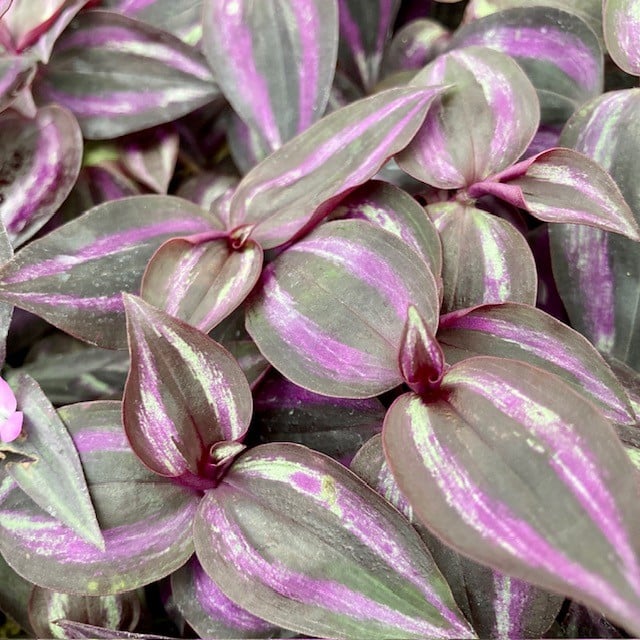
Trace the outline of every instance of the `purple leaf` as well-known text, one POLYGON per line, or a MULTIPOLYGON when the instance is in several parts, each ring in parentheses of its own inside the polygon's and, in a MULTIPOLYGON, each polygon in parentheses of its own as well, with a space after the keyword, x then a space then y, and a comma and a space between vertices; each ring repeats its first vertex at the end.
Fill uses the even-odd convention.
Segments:
POLYGON ((474 635, 456 607, 448 587, 415 531, 399 513, 355 476, 330 458, 295 444, 283 444, 257 446, 235 463, 217 490, 206 493, 193 528, 197 554, 206 572, 236 604, 271 622, 311 636, 338 637, 468 638, 474 635))
POLYGON ((27 119, 15 113, 5 113, 0 118, 0 215, 14 246, 22 244, 41 228, 57 210, 70 192, 78 176, 82 158, 82 135, 75 117, 67 110, 58 106, 49 106, 38 110, 34 119, 27 119))
POLYGON ((412 84, 418 86, 444 84, 456 84, 432 108, 414 139, 396 158, 402 170, 425 183, 443 189, 462 188, 479 181, 515 162, 526 149, 538 128, 540 113, 534 87, 520 67, 509 57, 497 51, 479 47, 470 47, 440 56, 412 79, 412 84))
POLYGON ((488 355, 518 360, 546 370, 562 378, 578 392, 598 406, 604 416, 613 421, 625 424, 635 424, 635 418, 625 391, 597 350, 580 334, 543 312, 531 306, 511 303, 504 303, 467 310, 442 317, 437 335, 438 341, 442 347, 449 365, 477 355, 488 355))
MULTIPOLYGON (((638 285, 640 278, 640 253, 637 243, 620 236, 583 226, 550 224, 551 251, 554 277, 572 326, 583 334, 601 351, 610 354, 637 369, 640 365, 640 324, 638 285)), ((640 109, 640 90, 610 92, 584 106, 567 124, 561 138, 561 143, 589 156, 610 173, 633 212, 636 222, 640 222, 640 182, 636 181, 634 167, 640 160, 640 137, 637 126, 640 109)))
POLYGON ((219 638, 264 638, 277 637, 279 629, 273 625, 255 616, 238 606, 225 595, 217 584, 208 576, 195 556, 190 561, 171 576, 171 586, 172 598, 179 611, 200 637, 219 638))
POLYGON ((56 520, 70 528, 92 547, 104 551, 104 541, 89 493, 81 462, 71 437, 62 421, 35 381, 23 374, 14 378, 16 403, 23 415, 23 436, 12 442, 0 444, 2 464, 7 473, 34 502, 56 520))
POLYGON ((178 154, 179 138, 177 131, 170 127, 158 127, 143 133, 129 137, 120 143, 122 153, 120 160, 123 166, 136 180, 157 193, 166 193, 175 168, 178 154))
POLYGON ((36 70, 33 60, 26 56, 13 56, 3 55, 0 59, 0 112, 3 111, 12 104, 20 92, 30 85, 36 70))
POLYGON ((383 181, 372 180, 359 187, 343 200, 330 216, 333 219, 364 219, 401 238, 423 258, 435 276, 439 277, 442 267, 442 250, 437 230, 425 212, 423 207, 412 197, 401 189, 383 181))
POLYGON ((479 209, 454 202, 428 205, 427 211, 438 229, 443 247, 443 269, 442 273, 444 297, 441 310, 445 313, 481 304, 512 301, 533 305, 536 299, 537 277, 533 255, 524 237, 508 222, 479 209))
POLYGON ((371 92, 377 82, 384 49, 391 32, 400 4, 400 0, 339 0, 340 34, 339 67, 366 92, 371 92))
POLYGON ((543 122, 564 122, 580 104, 600 94, 603 88, 603 60, 602 49, 594 32, 577 16, 549 6, 529 6, 520 8, 508 9, 480 19, 457 30, 450 43, 450 48, 458 49, 473 45, 484 46, 500 51, 512 57, 524 69, 538 92, 543 122))
POLYGON ((161 478, 144 467, 131 450, 122 427, 119 402, 78 403, 58 411, 72 436, 79 453, 105 541, 106 551, 100 551, 36 506, 9 476, 0 480, 0 551, 18 573, 35 584, 54 590, 84 595, 109 595, 129 591, 168 575, 184 564, 193 552, 192 531, 193 518, 201 496, 161 478))
POLYGON ((338 41, 338 20, 336 0, 264 0, 257 2, 242 0, 204 0, 203 48, 216 78, 225 96, 242 119, 262 136, 270 151, 278 148, 286 141, 305 130, 323 115, 327 103, 334 73, 338 41))
POLYGON ((604 230, 622 234, 634 240, 640 240, 640 229, 629 206, 611 176, 596 162, 585 155, 567 148, 554 148, 540 153, 497 174, 485 181, 473 185, 468 191, 471 198, 490 193, 514 205, 527 210, 538 219, 549 222, 584 224, 604 230))
POLYGON ((6 31, 6 36, 10 43, 4 46, 37 62, 47 63, 53 46, 59 36, 82 8, 91 0, 36 0, 26 3, 17 0, 12 2, 2 16, 2 26, 6 31))
POLYGON ((227 170, 221 170, 205 171, 193 176, 180 185, 176 193, 178 196, 197 204, 202 208, 206 210, 211 210, 217 200, 237 187, 240 178, 235 171, 227 170))
POLYGON ((433 99, 443 91, 443 87, 419 88, 404 87, 387 90, 349 105, 332 113, 267 158, 246 175, 238 187, 231 201, 231 221, 234 226, 256 225, 250 236, 266 249, 281 245, 335 208, 339 196, 344 195, 370 178, 383 166, 389 157, 402 149, 411 139, 422 122, 433 99))
POLYGON ((214 233, 211 238, 175 238, 164 243, 152 257, 146 269, 141 286, 141 296, 145 301, 190 324, 204 332, 208 332, 238 307, 246 298, 258 280, 262 269, 263 253, 259 245, 250 239, 238 250, 233 248, 231 238, 214 233))
POLYGON ((71 595, 34 586, 29 602, 29 619, 37 637, 48 638, 63 638, 67 637, 54 622, 61 618, 113 629, 122 629, 130 631, 136 627, 140 618, 141 604, 137 593, 129 592, 124 594, 96 597, 71 595))
POLYGON ((422 259, 399 238, 365 221, 347 220, 328 222, 283 253, 264 270, 260 285, 250 301, 247 311, 247 330, 269 362, 284 375, 299 386, 324 395, 346 398, 363 398, 375 396, 400 384, 402 380, 397 357, 409 305, 414 304, 432 332, 436 330, 439 302, 435 280, 422 259))
POLYGON ((294 442, 318 451, 346 464, 369 438, 381 431, 385 412, 384 406, 377 398, 355 399, 332 398, 307 391, 276 374, 271 374, 259 385, 254 395, 254 412, 252 431, 260 443, 273 442, 294 442))
POLYGON ((131 370, 126 384, 123 403, 123 424, 132 448, 145 465, 160 475, 216 481, 219 464, 215 457, 214 446, 224 441, 241 441, 248 428, 252 411, 252 397, 247 381, 237 363, 226 350, 200 331, 174 318, 133 296, 124 296, 131 358, 131 370))
POLYGON ((413 70, 420 70, 435 58, 446 45, 450 33, 439 23, 433 20, 425 19, 419 19, 410 22, 397 31, 386 49, 382 62, 382 73, 386 76, 402 71, 413 70))
POLYGON ((90 11, 79 15, 56 43, 50 62, 43 70, 34 87, 38 99, 43 102, 56 102, 70 109, 77 117, 85 137, 91 139, 111 138, 140 130, 176 119, 215 99, 220 95, 205 60, 197 51, 166 33, 143 23, 114 13, 102 11, 90 11))
POLYGON ((144 269, 153 252, 166 240, 175 236, 212 231, 212 219, 198 207, 178 198, 166 196, 139 196, 110 202, 100 205, 24 248, 0 270, 0 298, 36 314, 65 331, 88 342, 110 348, 125 348, 126 334, 121 291, 137 292, 144 269))
POLYGON ((202 36, 202 12, 203 0, 182 0, 178 3, 173 0, 102 0, 101 6, 105 8, 142 21, 172 34, 179 38, 187 44, 194 46, 198 45, 202 36))
POLYGON ((640 563, 638 557, 640 518, 637 505, 637 476, 609 423, 594 410, 592 405, 559 378, 527 364, 499 358, 478 357, 456 364, 444 375, 441 398, 427 403, 414 394, 404 394, 389 408, 383 432, 385 453, 397 482, 420 520, 449 545, 473 559, 515 577, 568 596, 604 612, 634 635, 640 628, 640 563))
POLYGON ((504 10, 515 8, 524 8, 534 6, 552 7, 574 14, 583 20, 594 32, 602 43, 602 0, 470 0, 466 7, 463 22, 467 23, 504 10))
POLYGON ((414 391, 420 395, 440 386, 445 364, 444 356, 441 348, 435 338, 435 334, 429 328, 417 310, 415 306, 411 305, 408 310, 407 319, 403 331, 399 357, 399 364, 405 383, 414 391))
POLYGON ((640 6, 637 0, 603 0, 603 27, 605 40, 608 51, 615 63, 627 73, 638 76, 640 72, 640 18, 638 10, 640 6))
POLYGON ((385 460, 381 437, 377 436, 366 443, 353 460, 351 470, 398 509, 412 523, 427 546, 448 584, 459 607, 481 638, 495 638, 501 640, 541 637, 551 625, 562 605, 564 598, 537 588, 519 579, 510 577, 469 560, 444 544, 414 518, 413 509, 399 489, 385 460))

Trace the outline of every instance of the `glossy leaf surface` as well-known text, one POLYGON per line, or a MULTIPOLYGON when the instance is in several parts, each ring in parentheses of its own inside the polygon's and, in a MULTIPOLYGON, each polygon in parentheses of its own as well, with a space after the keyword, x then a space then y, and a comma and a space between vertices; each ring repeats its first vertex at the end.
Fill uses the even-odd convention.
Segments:
POLYGON ((481 47, 471 47, 455 51, 439 57, 413 78, 412 84, 418 86, 445 84, 455 85, 432 108, 414 139, 397 157, 400 167, 414 177, 434 187, 448 189, 465 187, 509 166, 519 158, 533 138, 539 123, 539 109, 534 87, 525 74, 511 58, 497 51, 481 47))
POLYGON ((492 570, 468 559, 445 545, 415 518, 413 509, 399 489, 384 456, 381 436, 376 436, 365 444, 354 459, 350 468, 370 486, 397 508, 414 526, 426 544, 452 590, 453 595, 459 607, 481 638, 494 638, 498 640, 510 640, 514 638, 539 638, 548 630, 559 611, 565 598, 537 588, 523 581, 492 570))
POLYGON ((263 255, 261 246, 249 239, 242 248, 236 250, 231 246, 232 240, 227 236, 209 239, 196 237, 175 238, 164 243, 153 256, 146 268, 141 287, 141 296, 151 304, 205 332, 210 331, 242 303, 254 287, 262 271, 263 255))
POLYGON ((38 110, 34 119, 27 119, 13 112, 0 116, 0 216, 14 246, 22 244, 42 227, 62 204, 74 185, 80 169, 83 145, 82 136, 75 117, 66 109, 56 106, 48 106, 38 110))
MULTIPOLYGON (((637 284, 640 279, 640 253, 638 243, 617 235, 578 225, 550 225, 551 252, 554 277, 572 326, 586 336, 599 350, 610 354, 635 368, 640 367, 639 292, 637 284)), ((610 173, 633 212, 636 222, 640 222, 640 188, 634 168, 640 160, 640 90, 610 92, 587 104, 570 120, 562 134, 561 143, 591 157, 610 173)))
POLYGON ((127 345, 121 291, 137 293, 144 270, 153 252, 166 240, 175 236, 210 231, 212 222, 205 212, 198 207, 178 198, 166 196, 140 196, 110 202, 100 205, 24 248, 0 272, 0 297, 38 315, 72 335, 103 347, 123 348, 127 345))
POLYGON ((427 404, 414 394, 406 394, 395 402, 387 415, 383 432, 384 450, 396 480, 420 520, 448 544, 477 561, 550 590, 564 594, 604 612, 632 633, 637 633, 640 608, 640 564, 638 558, 640 516, 637 505, 637 480, 629 459, 606 420, 593 411, 593 406, 558 378, 524 363, 480 356, 455 365, 444 375, 441 398, 427 404))
POLYGON ((420 70, 434 58, 438 55, 440 49, 444 47, 448 38, 448 31, 436 21, 427 19, 417 19, 407 24, 395 33, 384 54, 382 65, 383 72, 386 76, 396 72, 411 70, 420 70))
POLYGON ((453 202, 429 205, 427 211, 438 229, 443 247, 443 269, 442 273, 444 297, 442 303, 442 312, 446 313, 480 304, 511 301, 533 305, 536 299, 537 277, 533 256, 525 239, 511 223, 478 209, 453 202))
POLYGON ((258 2, 243 0, 205 0, 203 49, 210 63, 217 81, 230 104, 248 126, 258 132, 270 150, 278 149, 286 141, 305 130, 323 115, 328 99, 335 69, 338 41, 338 9, 336 0, 262 0, 258 2))
POLYGON ((485 182, 474 185, 468 192, 473 196, 483 193, 491 193, 514 205, 527 210, 538 219, 549 222, 586 224, 604 230, 622 234, 634 240, 640 240, 640 229, 629 206, 611 176, 596 162, 585 155, 570 149, 556 148, 540 153, 494 176, 485 182))
POLYGON ((399 357, 399 362, 404 381, 412 390, 419 394, 426 393, 431 390, 439 388, 445 365, 445 361, 443 352, 435 337, 435 333, 430 330, 414 305, 408 308, 407 319, 403 331, 399 357))
POLYGON ((241 440, 249 426, 252 410, 251 392, 241 369, 229 353, 205 334, 133 296, 125 296, 125 303, 131 360, 131 369, 126 384, 123 405, 123 421, 127 436, 135 453, 150 469, 163 476, 178 477, 189 475, 207 478, 216 471, 210 450, 218 442, 241 440))
POLYGON ((355 83, 367 92, 371 92, 378 79, 380 65, 386 42, 390 35, 400 4, 400 0, 339 0, 340 34, 339 65, 355 83))
POLYGON ((128 17, 105 11, 90 11, 79 15, 55 45, 51 59, 35 87, 37 97, 44 102, 55 102, 67 107, 76 115, 85 137, 91 139, 112 138, 173 120, 188 113, 218 97, 219 93, 206 62, 201 54, 167 33, 128 17))
POLYGON ((0 111, 3 111, 12 104, 21 91, 28 87, 32 79, 35 72, 35 66, 32 60, 25 56, 13 56, 3 55, 0 61, 0 111))
POLYGON ((364 221, 347 220, 327 223, 283 253, 265 268, 258 288, 250 300, 247 312, 247 329, 266 358, 284 375, 298 385, 323 395, 356 398, 372 397, 392 388, 402 381, 397 357, 408 306, 414 303, 432 332, 437 324, 439 302, 435 280, 422 259, 399 238, 364 221))
POLYGON ((98 402, 72 405, 60 410, 59 414, 71 433, 79 453, 106 545, 104 552, 98 550, 36 506, 9 476, 0 482, 0 550, 16 571, 31 581, 46 588, 83 595, 108 595, 129 591, 168 575, 184 563, 193 552, 192 522, 200 496, 160 477, 145 468, 133 453, 126 439, 120 420, 120 402, 98 402))
POLYGON ((171 576, 171 587, 172 599, 185 619, 200 637, 251 638, 277 637, 279 629, 271 624, 255 616, 238 606, 225 595, 217 584, 208 576, 195 556, 190 561, 171 576))
POLYGON ((588 24, 602 42, 602 0, 470 0, 465 9, 464 22, 470 22, 507 9, 535 6, 542 6, 551 7, 575 14, 588 24))
POLYGON ((361 481, 332 459, 294 444, 272 444, 254 448, 236 462, 219 487, 204 497, 193 529, 198 557, 209 575, 233 601, 262 618, 311 636, 354 637, 473 637, 473 633, 459 613, 446 584, 415 531, 403 517, 361 481), (268 528, 258 525, 265 520, 272 524, 268 528))
POLYGON ((442 87, 430 88, 412 88, 407 87, 387 90, 344 107, 327 116, 296 138, 268 157, 244 177, 231 200, 231 221, 233 225, 257 225, 250 236, 266 249, 280 245, 292 238, 308 225, 320 219, 335 207, 339 196, 344 195, 370 178, 383 166, 389 157, 402 149, 411 139, 422 122, 433 99, 442 91, 442 87))
POLYGON ((425 212, 423 207, 410 195, 394 185, 378 180, 371 180, 355 190, 343 200, 330 217, 335 218, 358 219, 366 220, 402 239, 424 259, 434 275, 439 276, 442 266, 442 250, 437 230, 425 212))
POLYGON ((120 147, 122 153, 120 160, 123 166, 136 180, 155 192, 160 193, 166 193, 176 165, 179 145, 179 137, 177 131, 170 127, 158 127, 137 135, 130 136, 121 142, 120 147))
POLYGON ((543 122, 564 122, 579 105, 601 93, 603 86, 603 60, 602 49, 594 32, 577 15, 547 6, 508 9, 473 22, 457 30, 450 43, 451 48, 461 48, 473 45, 490 47, 511 56, 525 71, 538 92, 543 122))
POLYGON ((634 424, 635 418, 626 393, 598 351, 580 334, 543 312, 531 306, 511 303, 506 303, 499 305, 484 306, 442 317, 437 337, 444 351, 447 362, 452 364, 477 355, 495 356, 517 360, 542 368, 560 377, 577 391, 596 404, 605 416, 614 422, 634 424))
POLYGON ((11 477, 30 498, 51 516, 69 527, 85 541, 96 548, 104 550, 104 540, 100 530, 79 456, 69 432, 52 405, 34 380, 25 375, 14 378, 16 399, 24 417, 22 436, 11 443, 1 445, 3 467, 11 477))
POLYGON ((133 592, 118 595, 97 597, 87 596, 76 596, 41 588, 36 586, 32 591, 29 603, 29 617, 36 636, 51 638, 67 638, 65 631, 55 624, 55 620, 66 619, 112 629, 134 630, 140 618, 141 604, 137 594, 133 592))
POLYGON ((605 0, 603 4, 603 22, 604 36, 608 52, 616 64, 629 74, 640 75, 640 3, 636 0, 605 0))
POLYGON ((200 42, 202 35, 202 12, 203 0, 183 0, 178 4, 173 0, 102 0, 101 6, 105 8, 145 22, 153 26, 173 34, 188 44, 195 46, 200 42))

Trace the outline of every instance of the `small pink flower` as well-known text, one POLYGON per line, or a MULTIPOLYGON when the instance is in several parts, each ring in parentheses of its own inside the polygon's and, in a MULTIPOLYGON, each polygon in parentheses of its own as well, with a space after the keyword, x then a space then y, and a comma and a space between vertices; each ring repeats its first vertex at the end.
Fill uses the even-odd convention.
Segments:
POLYGON ((16 439, 21 433, 23 421, 23 412, 16 411, 17 403, 14 393, 8 384, 4 379, 0 378, 0 440, 7 443, 16 439))

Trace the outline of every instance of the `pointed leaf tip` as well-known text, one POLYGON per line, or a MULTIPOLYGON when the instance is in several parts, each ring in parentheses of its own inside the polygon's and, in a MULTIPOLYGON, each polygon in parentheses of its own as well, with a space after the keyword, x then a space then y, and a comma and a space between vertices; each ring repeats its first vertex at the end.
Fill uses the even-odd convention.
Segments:
POLYGON ((4 468, 30 498, 50 515, 74 531, 95 547, 104 552, 105 543, 87 485, 84 472, 77 449, 65 425, 37 383, 25 373, 14 378, 15 396, 20 412, 13 413, 9 426, 4 425, 11 435, 19 435, 18 427, 24 422, 25 438, 19 440, 15 439, 4 447, 6 451, 31 460, 28 464, 22 464, 7 458, 4 462, 4 468))
POLYGON ((420 395, 438 388, 441 382, 444 369, 444 355, 435 337, 414 305, 410 305, 408 310, 407 319, 403 332, 399 358, 400 369, 405 381, 411 389, 420 395))
POLYGON ((252 398, 248 382, 238 364, 228 351, 199 330, 152 306, 135 296, 123 294, 131 359, 131 368, 125 387, 123 406, 124 427, 132 447, 143 463, 160 475, 171 477, 186 476, 209 483, 214 482, 225 467, 212 454, 211 447, 221 442, 236 443, 244 437, 252 415, 252 398))

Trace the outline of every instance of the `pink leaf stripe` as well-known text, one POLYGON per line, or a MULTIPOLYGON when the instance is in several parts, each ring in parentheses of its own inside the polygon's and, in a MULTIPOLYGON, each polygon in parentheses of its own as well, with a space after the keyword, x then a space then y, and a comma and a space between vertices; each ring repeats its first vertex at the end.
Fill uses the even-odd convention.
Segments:
POLYGON ((379 72, 383 54, 400 6, 399 0, 339 0, 340 32, 339 66, 346 71, 352 81, 361 86, 368 93, 373 92, 375 85, 379 79, 379 72))
POLYGON ((82 158, 83 140, 77 121, 70 112, 60 106, 49 106, 38 110, 34 119, 27 119, 14 112, 3 114, 0 118, 0 215, 14 246, 21 244, 42 227, 62 204, 74 185, 79 173, 82 158))
POLYGON ((634 75, 640 75, 640 5, 637 0, 607 0, 603 5, 603 22, 604 36, 608 52, 618 66, 628 73, 634 75))
POLYGON ((635 424, 635 418, 625 392, 597 350, 582 336, 562 323, 534 307, 511 303, 486 306, 441 317, 438 333, 438 341, 444 350, 447 362, 451 364, 476 355, 493 355, 522 361, 547 370, 561 377, 577 391, 597 404, 606 417, 618 423, 635 424))
POLYGON ((305 239, 291 247, 265 269, 258 289, 251 299, 247 313, 247 329, 267 359, 287 377, 300 386, 325 395, 340 397, 370 397, 396 386, 402 379, 398 362, 401 337, 409 305, 414 304, 433 332, 437 321, 438 295, 434 278, 421 258, 397 237, 364 221, 347 220, 327 223, 305 239))
POLYGON ((209 332, 241 304, 256 284, 261 272, 263 261, 263 252, 258 244, 249 239, 240 250, 234 250, 230 245, 231 241, 226 234, 215 232, 202 238, 175 238, 164 243, 153 256, 146 269, 142 280, 141 297, 151 304, 205 332, 209 332))
POLYGON ((205 59, 200 53, 164 31, 117 13, 95 10, 79 14, 56 43, 51 59, 35 87, 36 94, 43 102, 55 102, 66 107, 77 116, 85 138, 96 139, 112 138, 174 120, 215 99, 219 93, 205 59), (123 69, 121 73, 112 73, 114 68, 123 69))
POLYGON ((336 0, 263 0, 259 2, 244 0, 210 0, 204 3, 204 32, 203 47, 217 81, 234 109, 247 124, 259 133, 271 151, 277 149, 286 141, 306 129, 323 115, 329 96, 336 62, 338 39, 338 17, 336 0))
POLYGON ((255 614, 312 636, 365 637, 474 637, 455 606, 449 590, 416 533, 403 518, 369 488, 332 459, 294 444, 262 445, 241 457, 215 492, 208 493, 201 506, 194 529, 198 557, 209 574, 233 600, 255 614), (273 524, 278 536, 263 528, 254 529, 254 523, 267 516, 273 524), (316 559, 310 566, 309 555, 316 559))
POLYGON ((507 640, 516 637, 520 638, 541 636, 551 626, 563 603, 564 597, 541 590, 528 583, 492 570, 458 554, 433 535, 416 519, 412 508, 400 490, 385 459, 380 435, 367 442, 360 450, 352 462, 351 469, 369 485, 398 509, 414 526, 426 544, 452 590, 453 595, 460 608, 481 638, 489 637, 507 640))
POLYGON ((474 198, 485 193, 490 193, 519 207, 524 208, 541 220, 552 222, 583 224, 622 234, 634 240, 640 240, 640 229, 629 206, 613 179, 598 163, 572 149, 554 148, 540 153, 472 187, 469 192, 474 198))
POLYGON ((535 262, 531 251, 523 235, 509 222, 476 208, 454 202, 428 205, 427 212, 434 221, 439 232, 443 250, 443 292, 442 311, 446 313, 480 304, 512 301, 533 305, 536 299, 537 277, 535 262))
POLYGON ((576 599, 604 613, 633 633, 637 633, 640 608, 640 566, 638 555, 640 516, 637 506, 637 484, 632 466, 609 424, 587 402, 560 379, 527 364, 498 358, 478 357, 454 365, 444 377, 442 391, 445 399, 426 404, 417 396, 408 393, 397 400, 388 413, 383 433, 385 451, 396 479, 421 521, 456 549, 499 570, 576 599), (571 522, 570 528, 558 528, 558 521, 571 522))
POLYGON ((219 442, 241 440, 249 425, 252 409, 251 390, 239 366, 228 352, 205 334, 132 296, 125 296, 131 363, 123 401, 123 420, 128 439, 139 458, 156 473, 169 477, 196 476, 203 480, 210 479, 211 447, 219 442))
POLYGON ((167 239, 177 236, 213 231, 213 222, 201 208, 173 196, 138 196, 110 202, 100 205, 27 246, 0 270, 0 298, 32 312, 71 334, 103 347, 126 348, 126 333, 121 291, 136 293, 144 270, 155 250, 167 239))
POLYGON ((540 111, 534 88, 525 74, 511 58, 499 52, 479 47, 470 47, 441 56, 414 77, 412 85, 456 84, 454 88, 431 109, 417 135, 398 157, 398 162, 402 168, 416 178, 430 185, 445 189, 465 187, 509 166, 519 158, 531 141, 539 124, 540 111))
MULTIPOLYGON (((601 46, 596 35, 580 17, 568 11, 549 6, 524 7, 520 6, 484 17, 457 30, 450 42, 450 48, 460 49, 471 46, 485 46, 508 55, 524 68, 537 91, 543 111, 563 112, 569 115, 581 104, 601 93, 603 86, 604 66, 601 46), (553 84, 553 90, 549 90, 549 77, 558 78, 553 84)), ((562 8, 566 10, 566 2, 562 8)))
POLYGON ((50 589, 82 595, 108 595, 129 591, 168 575, 183 564, 193 552, 192 531, 193 518, 199 501, 199 495, 166 481, 145 468, 132 452, 122 428, 119 402, 97 402, 72 405, 59 411, 76 444, 104 537, 105 550, 101 551, 36 506, 8 475, 0 481, 0 550, 4 556, 10 555, 13 568, 28 579, 50 589), (148 498, 143 502, 139 500, 142 489, 148 498))
POLYGON ((229 636, 257 638, 277 636, 279 630, 271 624, 251 614, 234 603, 221 591, 219 586, 209 577, 194 555, 189 562, 171 576, 171 595, 173 601, 192 628, 202 637, 215 637, 229 636))
POLYGON ((338 198, 373 177, 390 156, 401 150, 411 139, 422 122, 433 99, 443 91, 443 87, 410 88, 404 87, 391 89, 355 102, 332 113, 272 154, 246 175, 239 185, 231 201, 231 221, 234 226, 249 224, 257 225, 251 236, 266 249, 285 243, 307 226, 320 219, 334 208, 338 198))

